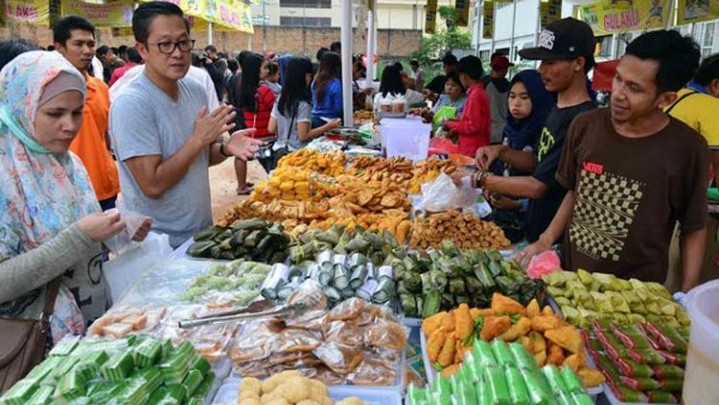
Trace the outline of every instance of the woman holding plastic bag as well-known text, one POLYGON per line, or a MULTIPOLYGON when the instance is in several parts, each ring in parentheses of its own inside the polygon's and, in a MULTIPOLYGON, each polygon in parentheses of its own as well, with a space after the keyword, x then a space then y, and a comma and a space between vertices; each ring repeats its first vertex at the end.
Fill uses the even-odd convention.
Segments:
MULTIPOLYGON (((82 334, 87 324, 105 312, 107 303, 102 268, 101 243, 126 229, 118 213, 102 213, 84 167, 79 159, 67 150, 81 125, 86 88, 82 75, 60 55, 53 52, 35 51, 19 55, 0 72, 0 170, 4 175, 0 177, 0 300, 0 318, 39 319, 44 306, 48 287, 56 278, 60 280, 50 322, 53 341, 57 342, 66 334, 82 334)), ((134 240, 143 240, 151 228, 148 220, 134 236, 134 240)))
POLYGON ((452 119, 461 116, 466 100, 466 93, 458 74, 455 72, 450 72, 447 76, 447 80, 444 87, 444 94, 440 95, 438 101, 433 106, 431 110, 422 114, 423 121, 427 123, 432 123, 432 130, 433 134, 442 126, 443 121, 452 119))

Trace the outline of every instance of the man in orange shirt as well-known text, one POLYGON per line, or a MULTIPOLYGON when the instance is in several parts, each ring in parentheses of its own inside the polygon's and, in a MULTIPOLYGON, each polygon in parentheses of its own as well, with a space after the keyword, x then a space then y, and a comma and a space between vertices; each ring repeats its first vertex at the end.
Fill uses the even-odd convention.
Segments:
POLYGON ((113 208, 119 191, 119 181, 117 167, 108 149, 108 118, 110 103, 108 86, 101 79, 91 76, 88 71, 95 53, 95 27, 86 19, 76 16, 67 16, 56 23, 53 28, 53 38, 55 49, 83 74, 86 80, 87 94, 83 111, 83 121, 79 132, 70 146, 70 150, 76 154, 81 159, 87 170, 100 205, 103 210, 113 208))

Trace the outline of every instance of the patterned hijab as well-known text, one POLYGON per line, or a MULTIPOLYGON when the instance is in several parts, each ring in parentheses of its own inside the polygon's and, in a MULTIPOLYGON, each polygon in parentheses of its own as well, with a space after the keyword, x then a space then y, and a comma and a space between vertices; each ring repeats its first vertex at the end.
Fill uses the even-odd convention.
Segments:
MULTIPOLYGON (((88 214, 100 209, 86 171, 80 160, 72 153, 57 154, 51 153, 35 139, 34 122, 45 88, 60 75, 72 75, 84 81, 80 73, 57 52, 33 51, 19 55, 0 71, 0 174, 0 261, 16 256, 49 241, 62 230, 88 214)), ((84 83, 82 91, 85 96, 84 83)))

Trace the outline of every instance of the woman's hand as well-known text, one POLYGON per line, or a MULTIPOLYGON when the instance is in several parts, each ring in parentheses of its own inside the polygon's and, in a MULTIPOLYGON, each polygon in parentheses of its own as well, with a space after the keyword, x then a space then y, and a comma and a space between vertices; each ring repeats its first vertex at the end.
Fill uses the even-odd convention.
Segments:
POLYGON ((325 132, 340 127, 342 124, 342 120, 339 118, 334 118, 336 119, 331 119, 331 120, 327 122, 325 132))
POLYGON ((89 214, 76 222, 80 230, 89 238, 95 242, 102 242, 121 232, 125 229, 125 223, 121 220, 119 212, 116 210, 106 212, 89 214))

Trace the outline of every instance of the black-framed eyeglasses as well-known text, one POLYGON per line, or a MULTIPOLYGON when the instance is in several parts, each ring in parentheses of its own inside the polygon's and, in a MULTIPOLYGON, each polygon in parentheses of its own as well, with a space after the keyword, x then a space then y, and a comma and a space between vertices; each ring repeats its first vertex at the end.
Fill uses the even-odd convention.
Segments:
POLYGON ((164 54, 172 54, 177 48, 182 52, 187 52, 191 51, 194 47, 195 41, 194 39, 188 39, 175 42, 170 41, 164 42, 159 42, 155 44, 160 52, 164 54))

